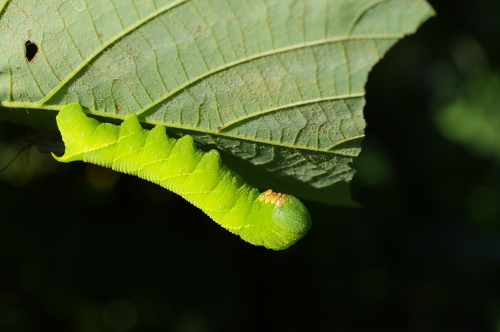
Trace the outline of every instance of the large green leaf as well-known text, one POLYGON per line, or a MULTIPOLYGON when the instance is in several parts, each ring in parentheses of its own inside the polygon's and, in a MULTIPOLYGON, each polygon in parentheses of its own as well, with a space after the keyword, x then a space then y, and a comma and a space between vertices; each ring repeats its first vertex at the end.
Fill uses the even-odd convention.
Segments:
MULTIPOLYGON (((217 148, 225 152, 227 162, 254 184, 285 191, 303 197, 331 203, 349 203, 348 184, 354 172, 350 165, 359 152, 365 125, 362 113, 364 102, 364 86, 370 69, 398 39, 412 32, 434 12, 424 0, 142 0, 69 0, 14 0, 3 2, 0 20, 0 100, 3 107, 0 118, 16 118, 16 113, 6 108, 24 108, 59 110, 66 104, 78 102, 92 114, 122 120, 128 113, 137 113, 143 123, 164 125, 179 133, 188 131, 203 146, 217 148), (36 57, 28 62, 25 56, 25 46, 27 39, 38 46, 36 57)), ((31 110, 30 115, 36 118, 38 113, 31 110)))

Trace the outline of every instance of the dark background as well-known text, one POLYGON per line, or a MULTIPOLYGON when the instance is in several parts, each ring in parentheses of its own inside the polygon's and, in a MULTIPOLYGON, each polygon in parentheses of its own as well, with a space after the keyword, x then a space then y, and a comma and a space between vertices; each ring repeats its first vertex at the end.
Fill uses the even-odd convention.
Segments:
MULTIPOLYGON (((314 225, 307 236, 288 250, 277 252, 250 245, 220 228, 201 212, 173 194, 138 179, 80 163, 59 164, 32 149, 29 166, 23 153, 0 177, 0 331, 165 331, 188 332, 221 331, 500 331, 500 145, 500 83, 500 0, 460 1, 430 1, 439 15, 425 23, 417 33, 400 41, 370 73, 365 114, 368 125, 362 153, 354 166, 359 170, 352 183, 353 196, 364 208, 338 208, 307 201, 314 225)), ((26 133, 9 124, 0 123, 0 144, 3 165, 24 146, 26 133)))

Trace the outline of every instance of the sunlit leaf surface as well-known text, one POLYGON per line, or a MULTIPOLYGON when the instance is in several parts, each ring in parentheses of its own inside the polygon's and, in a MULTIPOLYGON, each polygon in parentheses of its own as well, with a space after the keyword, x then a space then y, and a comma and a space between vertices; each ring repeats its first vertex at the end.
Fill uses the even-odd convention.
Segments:
POLYGON ((364 86, 371 68, 397 40, 412 32, 433 13, 424 0, 313 0, 309 1, 281 0, 244 1, 240 0, 160 0, 154 1, 14 0, 1 2, 0 33, 0 98, 4 113, 7 107, 59 110, 66 104, 79 102, 89 113, 122 120, 128 113, 137 113, 143 123, 166 125, 174 133, 191 133, 200 145, 224 151, 229 164, 252 182, 263 187, 268 186, 303 197, 331 203, 349 204, 348 184, 355 172, 350 165, 359 152, 365 125, 362 112, 364 104, 364 86))

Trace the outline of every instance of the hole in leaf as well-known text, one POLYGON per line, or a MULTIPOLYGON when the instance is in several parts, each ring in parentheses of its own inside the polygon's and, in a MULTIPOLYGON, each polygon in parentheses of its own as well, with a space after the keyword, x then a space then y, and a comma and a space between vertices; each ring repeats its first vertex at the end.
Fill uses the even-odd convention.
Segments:
POLYGON ((32 61, 36 56, 38 53, 38 48, 37 44, 29 40, 28 39, 25 43, 25 56, 28 61, 28 62, 32 62, 32 61))

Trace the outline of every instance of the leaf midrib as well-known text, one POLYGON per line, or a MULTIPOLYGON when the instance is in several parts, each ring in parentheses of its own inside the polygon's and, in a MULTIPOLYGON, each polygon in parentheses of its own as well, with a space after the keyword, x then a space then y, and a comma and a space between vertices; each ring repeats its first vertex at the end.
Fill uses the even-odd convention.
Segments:
MULTIPOLYGON (((244 141, 263 144, 292 149, 297 149, 309 151, 321 152, 352 157, 357 157, 357 154, 351 154, 334 151, 328 151, 339 145, 347 142, 356 140, 365 136, 364 134, 351 137, 340 141, 324 149, 320 149, 289 144, 273 141, 267 141, 261 139, 227 133, 223 133, 208 129, 164 122, 160 121, 149 120, 147 121, 139 120, 139 123, 151 125, 160 125, 169 128, 197 132, 215 136, 229 138, 244 141)), ((13 102, 0 102, 0 106, 7 108, 32 109, 43 109, 48 110, 59 111, 66 105, 46 105, 40 108, 37 103, 13 102)), ((119 120, 124 121, 128 115, 120 115, 98 111, 94 111, 84 110, 84 113, 95 116, 119 120)))

